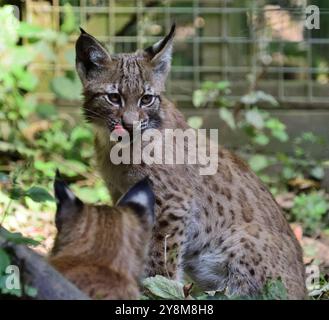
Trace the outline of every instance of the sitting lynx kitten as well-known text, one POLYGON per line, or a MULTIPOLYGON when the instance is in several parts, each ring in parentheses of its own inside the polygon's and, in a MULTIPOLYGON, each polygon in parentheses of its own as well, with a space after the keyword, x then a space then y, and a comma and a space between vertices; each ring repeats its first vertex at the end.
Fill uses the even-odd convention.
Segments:
POLYGON ((148 274, 152 275, 159 274, 180 280, 184 271, 204 290, 224 290, 231 295, 253 295, 258 293, 269 278, 281 278, 287 288, 289 298, 300 299, 305 297, 305 279, 301 248, 278 205, 268 190, 243 161, 232 153, 220 147, 218 154, 218 172, 211 176, 199 176, 200 165, 156 164, 114 164, 109 155, 115 143, 109 139, 111 132, 115 129, 125 130, 131 133, 137 121, 143 133, 152 128, 163 132, 168 128, 188 129, 188 127, 181 113, 163 95, 166 77, 170 69, 174 26, 167 36, 146 50, 128 54, 111 55, 97 40, 83 30, 76 44, 76 60, 77 70, 83 85, 85 99, 84 108, 85 118, 94 125, 96 154, 100 171, 113 197, 118 198, 135 182, 147 175, 152 180, 156 197, 156 224, 153 232, 148 274))
POLYGON ((143 275, 149 240, 154 219, 154 196, 147 179, 142 180, 130 189, 121 199, 116 207, 98 206, 83 204, 57 176, 55 183, 55 194, 58 205, 56 216, 56 225, 58 232, 49 260, 51 264, 81 290, 94 299, 137 299, 139 295, 139 288, 138 284, 139 278, 143 275))

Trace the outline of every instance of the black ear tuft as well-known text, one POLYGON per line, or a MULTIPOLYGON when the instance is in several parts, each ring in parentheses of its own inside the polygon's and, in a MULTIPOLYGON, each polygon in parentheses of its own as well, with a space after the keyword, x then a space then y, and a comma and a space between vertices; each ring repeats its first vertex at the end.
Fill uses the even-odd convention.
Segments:
POLYGON ((145 51, 149 56, 151 60, 164 49, 167 45, 171 45, 173 38, 175 33, 176 25, 174 22, 171 27, 170 31, 164 38, 153 45, 145 49, 145 51))
POLYGON ((152 181, 147 177, 137 183, 128 190, 127 193, 122 196, 118 201, 117 206, 128 206, 132 207, 137 214, 142 215, 146 214, 147 216, 151 218, 151 222, 153 223, 155 218, 154 205, 155 207, 155 197, 152 188, 152 181))
POLYGON ((65 224, 65 219, 66 219, 81 211, 83 208, 83 202, 77 197, 74 194, 69 188, 65 181, 61 177, 60 173, 57 169, 54 183, 54 187, 55 197, 57 205, 56 218, 56 225, 59 229, 64 222, 65 224))
POLYGON ((87 32, 81 27, 79 27, 81 34, 87 34, 87 32))
POLYGON ((81 33, 76 43, 76 68, 82 82, 85 83, 88 77, 89 72, 98 68, 105 66, 111 59, 109 54, 104 46, 95 38, 89 34, 84 30, 80 28, 81 33))
MULTIPOLYGON (((146 55, 151 62, 153 66, 153 70, 155 77, 159 82, 163 84, 170 70, 172 54, 173 40, 176 26, 174 22, 171 28, 170 32, 161 40, 156 43, 152 46, 145 49, 146 55)), ((163 89, 164 91, 164 86, 163 89)))

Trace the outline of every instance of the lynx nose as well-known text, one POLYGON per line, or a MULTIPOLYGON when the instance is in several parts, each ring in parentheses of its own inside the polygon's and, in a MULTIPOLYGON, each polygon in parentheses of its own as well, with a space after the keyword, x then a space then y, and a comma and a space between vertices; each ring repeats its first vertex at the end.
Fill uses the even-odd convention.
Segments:
POLYGON ((123 114, 122 120, 122 124, 125 129, 129 131, 131 131, 139 126, 139 116, 138 112, 128 111, 123 114))

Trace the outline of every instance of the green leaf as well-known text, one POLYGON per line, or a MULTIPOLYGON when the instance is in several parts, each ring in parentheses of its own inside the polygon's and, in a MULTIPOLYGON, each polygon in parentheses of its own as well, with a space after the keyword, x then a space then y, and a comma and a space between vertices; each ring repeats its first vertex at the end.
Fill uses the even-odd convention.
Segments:
POLYGON ((63 77, 58 77, 53 79, 51 82, 51 88, 56 95, 60 98, 68 100, 79 100, 81 99, 81 95, 82 87, 80 82, 76 77, 72 80, 66 77, 62 76, 63 77))
POLYGON ((14 186, 10 191, 9 195, 11 199, 16 200, 18 200, 25 195, 25 193, 23 189, 18 186, 14 186))
POLYGON ((257 136, 253 138, 253 141, 258 144, 264 146, 268 144, 269 142, 269 138, 265 135, 260 133, 256 135, 257 136))
POLYGON ((217 85, 215 82, 211 81, 204 81, 201 86, 202 90, 204 91, 208 91, 216 89, 217 85))
POLYGON ((324 193, 315 191, 307 194, 306 193, 302 193, 295 197, 293 206, 292 210, 295 220, 302 223, 305 234, 312 235, 321 228, 323 219, 327 212, 329 208, 329 204, 324 193))
POLYGON ((240 101, 244 104, 249 105, 254 105, 258 103, 259 102, 267 102, 274 106, 276 106, 279 104, 278 103, 275 98, 271 95, 264 93, 266 92, 260 91, 255 91, 243 96, 240 101))
POLYGON ((245 116, 247 122, 253 126, 258 129, 262 129, 264 126, 264 120, 261 113, 257 108, 250 110, 246 111, 245 116))
POLYGON ((57 110, 55 106, 50 104, 41 104, 37 105, 35 112, 40 116, 38 117, 40 117, 44 119, 49 119, 58 114, 57 110))
POLYGON ((109 199, 109 194, 105 186, 103 186, 101 182, 97 182, 99 183, 95 183, 95 185, 91 187, 87 186, 81 187, 77 187, 76 185, 72 186, 74 192, 82 201, 90 203, 103 202, 107 202, 109 199))
POLYGON ((54 201, 53 195, 52 197, 47 190, 41 187, 34 186, 30 188, 25 192, 25 196, 26 196, 32 199, 33 201, 37 202, 54 201))
POLYGON ((20 233, 16 233, 10 232, 5 229, 0 229, 0 235, 6 240, 16 244, 23 244, 32 245, 34 246, 39 244, 39 242, 29 238, 25 237, 20 233))
POLYGON ((34 298, 36 297, 38 292, 37 288, 32 287, 27 285, 25 285, 24 288, 25 294, 30 297, 34 298))
POLYGON ((258 101, 257 97, 255 93, 256 92, 252 92, 252 93, 245 95, 243 97, 242 96, 240 100, 243 104, 248 105, 252 105, 257 103, 258 101))
POLYGON ((284 167, 282 173, 283 177, 287 180, 289 180, 295 177, 296 175, 296 171, 289 167, 284 167))
POLYGON ((275 118, 271 118, 267 120, 265 124, 266 127, 271 130, 271 132, 272 136, 283 142, 286 142, 288 139, 289 138, 287 133, 286 132, 286 127, 279 119, 275 118))
POLYGON ((0 275, 5 272, 6 269, 9 264, 10 266, 10 258, 6 251, 4 249, 0 248, 0 275))
POLYGON ((232 112, 227 109, 227 108, 224 107, 219 109, 219 115, 222 120, 226 122, 225 123, 232 129, 235 129, 236 127, 235 121, 233 116, 232 112))
POLYGON ((230 87, 230 82, 228 81, 221 81, 216 83, 216 88, 219 90, 224 91, 230 87))
POLYGON ((71 134, 71 141, 75 143, 79 141, 88 141, 92 142, 93 138, 93 135, 91 131, 84 127, 78 126, 74 128, 71 134))
MULTIPOLYGON (((69 176, 73 176, 69 173, 71 172, 74 172, 76 176, 77 173, 83 173, 87 172, 88 168, 85 164, 79 161, 72 159, 70 160, 65 160, 62 164, 64 169, 66 167, 66 174, 69 176)), ((65 169, 63 170, 64 172, 65 170, 65 169)))
POLYGON ((266 157, 262 155, 254 155, 248 161, 251 168, 253 170, 256 172, 258 172, 264 169, 269 165, 268 161, 266 157))
POLYGON ((39 38, 43 30, 42 27, 30 24, 26 22, 22 21, 19 26, 18 31, 20 37, 27 38, 39 38))
POLYGON ((158 275, 154 277, 146 278, 143 282, 144 287, 156 298, 163 299, 168 299, 181 300, 185 299, 183 287, 183 284, 180 283, 176 281, 168 279, 162 276, 158 275))
POLYGON ((38 78, 33 74, 28 72, 24 72, 22 73, 21 74, 18 82, 18 86, 22 89, 26 90, 27 91, 31 91, 35 89, 38 83, 38 78))
POLYGON ((265 300, 287 300, 287 291, 282 281, 280 280, 271 280, 266 283, 262 293, 261 298, 265 300))
POLYGON ((199 107, 204 106, 207 100, 207 95, 204 90, 199 89, 197 90, 195 90, 193 94, 193 105, 198 108, 199 107))
POLYGON ((62 25, 61 26, 61 30, 66 33, 69 34, 70 34, 75 31, 76 27, 76 21, 74 13, 72 6, 69 3, 65 3, 64 8, 64 20, 62 25))
MULTIPOLYGON (((19 23, 18 19, 14 16, 13 11, 14 13, 14 8, 11 6, 6 5, 1 7, 0 8, 0 19, 1 23, 0 34, 0 46, 1 50, 5 49, 6 51, 6 47, 10 47, 14 45, 17 41, 18 40, 18 36, 17 31, 19 27, 19 23)), ((2 2, 1 5, 3 4, 2 2)))
POLYGON ((32 62, 36 55, 36 53, 33 49, 32 46, 23 46, 19 47, 15 47, 13 50, 12 55, 12 60, 15 67, 15 68, 20 67, 25 67, 32 62))
POLYGON ((284 131, 272 131, 272 133, 273 137, 274 137, 279 140, 279 141, 284 142, 288 141, 289 137, 287 133, 284 131))
POLYGON ((324 178, 325 172, 324 174, 324 169, 322 167, 318 166, 314 168, 310 171, 312 177, 317 179, 320 180, 324 178))
POLYGON ((35 169, 40 171, 45 175, 48 177, 53 177, 54 175, 54 171, 55 171, 57 167, 56 163, 55 163, 51 161, 45 162, 46 161, 36 160, 34 163, 34 167, 35 169))
POLYGON ((193 116, 188 118, 188 125, 193 128, 196 129, 202 128, 201 127, 203 123, 203 121, 202 117, 197 116, 193 116))

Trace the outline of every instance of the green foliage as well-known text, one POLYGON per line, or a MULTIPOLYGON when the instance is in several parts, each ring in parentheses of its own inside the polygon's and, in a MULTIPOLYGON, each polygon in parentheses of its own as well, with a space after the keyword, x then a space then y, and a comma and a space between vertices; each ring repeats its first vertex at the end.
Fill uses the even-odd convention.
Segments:
POLYGON ((54 201, 54 199, 48 192, 48 191, 41 187, 34 186, 26 190, 24 195, 27 197, 31 198, 33 201, 38 202, 50 201, 54 201))
POLYGON ((266 283, 266 284, 260 297, 263 300, 286 300, 287 298, 287 291, 284 285, 281 280, 271 280, 266 283))
POLYGON ((202 117, 197 116, 193 116, 188 118, 188 125, 193 128, 196 129, 198 129, 202 127, 203 121, 202 117))
POLYGON ((76 24, 77 24, 72 6, 68 3, 65 3, 64 6, 64 20, 61 26, 61 29, 64 33, 69 34, 73 33, 76 29, 76 24))
POLYGON ((236 123, 233 114, 228 108, 224 107, 221 107, 219 111, 219 115, 222 120, 226 122, 226 123, 231 129, 235 129, 236 127, 236 123))
POLYGON ((227 81, 213 82, 209 81, 205 81, 202 85, 202 87, 194 92, 193 97, 193 103, 195 107, 204 107, 210 104, 214 104, 218 99, 220 102, 224 102, 220 96, 224 94, 224 95, 230 93, 230 83, 227 81))
POLYGON ((262 91, 252 91, 243 96, 237 104, 225 97, 230 91, 230 83, 226 81, 216 82, 205 81, 199 90, 194 91, 193 102, 195 107, 205 107, 207 106, 219 108, 219 116, 227 125, 231 130, 238 130, 242 132, 249 138, 249 142, 251 146, 265 146, 273 139, 285 142, 288 140, 288 136, 285 125, 278 119, 270 115, 270 113, 259 109, 258 105, 265 102, 271 106, 279 106, 274 97, 262 91))
POLYGON ((228 296, 221 292, 217 292, 216 294, 212 296, 208 296, 207 300, 264 300, 287 300, 287 291, 284 285, 280 279, 269 279, 265 284, 262 290, 258 295, 254 296, 228 296))
POLYGON ((303 193, 295 197, 293 207, 291 211, 296 221, 302 222, 304 230, 306 234, 313 234, 316 232, 320 231, 320 229, 323 225, 323 219, 328 212, 329 208, 329 203, 325 195, 321 192, 312 192, 308 194, 303 193))
MULTIPOLYGON (((273 178, 266 174, 266 169, 278 163, 278 159, 264 155, 259 153, 260 148, 267 146, 272 141, 277 141, 280 143, 284 143, 288 141, 289 137, 286 131, 286 126, 278 119, 265 110, 260 108, 259 105, 268 104, 266 105, 277 107, 278 103, 274 97, 262 91, 251 90, 238 101, 226 97, 230 92, 230 83, 226 81, 217 82, 205 81, 200 89, 195 91, 193 98, 194 105, 197 107, 206 107, 217 108, 219 116, 231 130, 242 136, 244 142, 239 151, 248 161, 251 167, 260 177, 265 183, 273 183, 273 178)), ((191 119, 193 125, 195 120, 191 119)))
POLYGON ((259 154, 255 154, 248 159, 249 164, 252 170, 256 172, 259 172, 268 167, 269 163, 269 162, 268 158, 264 155, 259 154))
POLYGON ((280 178, 285 182, 297 177, 303 177, 310 178, 318 180, 322 180, 324 176, 324 171, 323 164, 319 161, 314 159, 312 155, 308 150, 311 145, 317 144, 325 146, 324 140, 311 132, 304 132, 298 137, 291 141, 291 147, 292 155, 287 155, 289 154, 279 152, 276 156, 278 163, 282 165, 283 167, 282 173, 280 178))
POLYGON ((53 91, 56 95, 58 97, 67 100, 80 100, 81 98, 81 94, 82 88, 81 83, 77 76, 76 75, 72 76, 72 80, 70 77, 69 79, 69 74, 67 72, 66 76, 62 76, 54 78, 51 83, 51 87, 53 91))
MULTIPOLYGON (((13 275, 7 273, 7 267, 13 264, 9 251, 7 249, 0 247, 0 294, 6 294, 13 295, 18 297, 22 297, 24 295, 30 297, 35 297, 37 292, 35 288, 25 284, 21 284, 20 289, 11 289, 7 288, 6 282, 8 277, 13 275)), ((0 233, 1 238, 5 240, 5 244, 8 243, 30 245, 36 245, 39 243, 32 239, 23 236, 19 233, 13 233, 1 228, 0 233)), ((18 282, 21 283, 21 279, 17 279, 18 282)))
POLYGON ((8 241, 15 244, 23 244, 35 246, 39 244, 39 242, 35 240, 25 237, 20 233, 16 233, 10 232, 5 229, 0 229, 0 234, 2 238, 7 240, 8 241))
POLYGON ((5 271, 8 265, 10 265, 10 258, 8 254, 4 249, 0 248, 0 274, 6 273, 5 272, 5 271))
POLYGON ((158 299, 177 300, 181 300, 185 298, 184 294, 183 285, 179 282, 165 278, 165 277, 157 275, 158 276, 147 278, 143 281, 143 285, 146 291, 146 297, 153 299, 158 299))
MULTIPOLYGON (((31 207, 32 202, 40 203, 39 209, 45 209, 53 199, 50 194, 56 169, 60 170, 67 177, 74 181, 80 181, 79 185, 75 185, 75 190, 85 200, 84 195, 88 196, 93 187, 93 201, 108 201, 109 197, 102 183, 96 182, 90 165, 92 161, 93 147, 93 137, 90 128, 85 125, 79 114, 62 116, 57 105, 47 102, 40 102, 37 96, 37 89, 40 83, 39 75, 32 67, 35 62, 52 62, 58 57, 60 52, 65 52, 64 57, 74 70, 74 52, 65 50, 69 40, 68 35, 76 31, 75 18, 72 8, 65 4, 64 21, 60 32, 44 29, 24 22, 20 22, 14 17, 11 6, 0 7, 0 18, 2 25, 0 32, 0 151, 3 155, 0 160, 0 177, 6 180, 0 194, 0 206, 6 207, 5 217, 9 212, 11 207, 6 195, 12 200, 31 207), (20 45, 18 41, 24 37, 24 46, 20 45)), ((55 77, 51 80, 49 86, 57 98, 68 100, 81 100, 81 85, 75 72, 70 71, 55 77)))
POLYGON ((189 299, 204 300, 287 300, 287 290, 280 279, 273 280, 273 279, 268 280, 260 294, 252 297, 242 296, 230 296, 222 292, 204 292, 198 289, 191 291, 191 286, 183 284, 177 281, 167 279, 167 278, 158 275, 158 276, 148 278, 143 281, 144 293, 142 297, 143 300, 151 299, 156 300, 180 300, 189 299))

